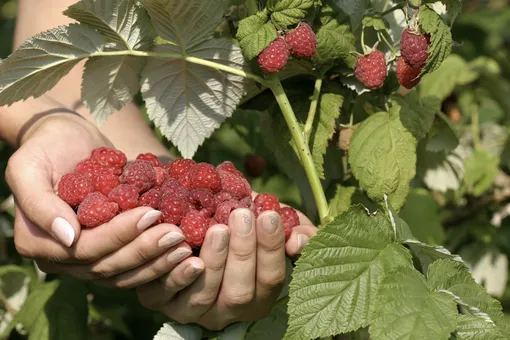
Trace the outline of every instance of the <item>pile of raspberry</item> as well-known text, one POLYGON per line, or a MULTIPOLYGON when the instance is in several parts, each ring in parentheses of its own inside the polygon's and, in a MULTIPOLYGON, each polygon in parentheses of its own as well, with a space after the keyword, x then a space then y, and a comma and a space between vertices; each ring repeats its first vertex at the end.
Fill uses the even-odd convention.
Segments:
POLYGON ((156 156, 150 153, 140 154, 133 163, 127 164, 127 156, 119 150, 103 147, 93 151, 90 157, 80 162, 72 172, 63 176, 58 185, 58 196, 76 210, 79 222, 83 227, 93 228, 106 223, 120 213, 141 206, 149 206, 162 212, 161 219, 155 223, 168 223, 180 226, 190 247, 201 247, 208 228, 216 224, 228 224, 230 213, 237 208, 248 208, 257 216, 264 211, 271 210, 278 212, 282 218, 286 237, 290 236, 292 228, 299 224, 299 217, 293 208, 281 206, 276 196, 269 194, 259 194, 252 201, 252 191, 248 182, 240 171, 229 161, 216 166, 206 163, 197 163, 189 159, 178 159, 163 165, 156 156))

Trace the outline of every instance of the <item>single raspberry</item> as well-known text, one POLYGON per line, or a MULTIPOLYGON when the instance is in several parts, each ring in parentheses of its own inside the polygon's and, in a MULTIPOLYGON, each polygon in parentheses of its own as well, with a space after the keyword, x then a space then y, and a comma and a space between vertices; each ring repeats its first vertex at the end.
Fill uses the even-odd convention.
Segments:
POLYGON ((209 228, 219 223, 213 218, 206 218, 206 224, 207 228, 209 228))
POLYGON ((131 184, 137 186, 140 192, 146 191, 156 184, 156 174, 151 162, 143 160, 138 160, 126 166, 120 178, 121 183, 126 184, 131 184))
POLYGON ((182 230, 185 237, 185 241, 191 248, 199 247, 202 245, 207 232, 208 227, 206 218, 201 215, 195 211, 191 211, 182 219, 180 227, 182 230))
POLYGON ((240 208, 246 208, 252 211, 255 216, 257 217, 258 215, 256 207, 250 195, 249 197, 245 197, 240 200, 239 202, 240 208))
POLYGON ((213 215, 216 209, 216 202, 213 194, 210 190, 206 189, 194 189, 189 192, 190 203, 192 203, 193 209, 202 212, 202 215, 209 217, 213 215))
POLYGON ((402 86, 408 89, 411 89, 417 85, 420 81, 420 77, 421 69, 414 69, 406 62, 404 58, 399 58, 396 65, 396 73, 398 81, 402 86))
POLYGON ((415 69, 421 69, 425 64, 429 54, 428 51, 430 44, 430 36, 417 33, 413 32, 407 28, 402 32, 400 43, 400 49, 401 55, 410 66, 415 69))
POLYGON ((190 189, 198 189, 202 188, 204 189, 208 189, 215 193, 221 190, 221 181, 218 172, 214 166, 210 164, 206 163, 200 163, 195 166, 191 170, 189 179, 190 189))
POLYGON ((164 169, 165 167, 167 169, 170 176, 177 180, 183 175, 186 173, 190 172, 191 168, 196 165, 196 164, 197 163, 190 159, 177 159, 175 160, 169 164, 164 165, 164 169))
POLYGON ((218 223, 227 225, 228 223, 231 212, 241 207, 240 206, 239 201, 232 199, 233 200, 226 201, 218 205, 218 206, 214 215, 214 218, 218 223))
POLYGON ((218 172, 220 176, 221 182, 222 191, 231 193, 234 198, 239 199, 250 196, 251 194, 251 188, 249 184, 244 177, 237 176, 229 172, 219 170, 218 172))
POLYGON ((278 212, 281 217, 283 226, 284 226, 285 236, 287 240, 290 237, 292 230, 295 226, 299 225, 299 217, 297 213, 293 208, 289 207, 283 207, 278 210, 278 212))
POLYGON ((71 206, 74 207, 78 206, 86 197, 94 191, 94 185, 92 181, 86 174, 76 172, 72 172, 63 176, 60 181, 58 185, 58 195, 60 198, 71 206))
POLYGON ((153 188, 141 195, 138 201, 138 206, 149 206, 155 209, 158 209, 160 204, 161 197, 160 190, 157 188, 153 188))
POLYGON ((189 197, 189 192, 187 188, 183 186, 180 182, 172 178, 168 178, 170 179, 165 180, 161 186, 160 189, 161 195, 162 197, 169 196, 172 198, 187 201, 189 197))
POLYGON ((92 151, 91 159, 96 161, 106 167, 112 168, 114 172, 118 175, 122 174, 122 170, 126 164, 127 160, 126 155, 122 151, 111 148, 102 147, 92 151))
POLYGON ((106 196, 116 187, 120 185, 120 181, 117 175, 113 173, 112 169, 108 168, 103 168, 96 173, 93 177, 93 179, 95 190, 101 193, 106 196))
POLYGON ((190 180, 190 172, 189 172, 182 175, 178 178, 179 183, 181 183, 185 188, 190 189, 191 189, 190 180))
POLYGON ((106 167, 103 166, 103 165, 96 161, 91 159, 86 159, 78 163, 74 170, 74 171, 80 173, 85 174, 90 177, 89 178, 93 179, 93 177, 106 167))
POLYGON ((145 153, 143 154, 139 154, 136 158, 136 160, 143 160, 150 161, 153 165, 155 167, 160 167, 161 165, 161 164, 157 156, 151 153, 145 153))
POLYGON ((109 202, 107 197, 98 192, 95 192, 88 195, 80 205, 78 208, 77 215, 78 220, 83 227, 93 228, 108 222, 115 217, 119 209, 118 205, 113 202, 109 202))
POLYGON ((278 72, 285 67, 290 56, 290 52, 284 38, 280 37, 272 41, 269 46, 262 51, 258 56, 258 64, 262 70, 268 73, 274 73, 278 72))
POLYGON ((256 178, 256 177, 260 177, 263 173, 266 167, 266 162, 264 158, 262 156, 258 155, 248 155, 245 157, 244 164, 244 168, 246 173, 250 176, 256 178))
POLYGON ((219 171, 225 171, 233 174, 240 177, 244 177, 243 173, 238 170, 233 163, 229 161, 225 161, 218 165, 216 169, 219 171))
POLYGON ((254 206, 255 204, 256 208, 257 215, 263 212, 264 211, 272 210, 274 211, 278 211, 280 207, 280 204, 278 199, 275 195, 271 194, 259 194, 255 197, 254 202, 254 206))
POLYGON ((315 56, 317 51, 317 42, 315 34, 312 29, 309 25, 305 23, 301 23, 297 28, 291 31, 285 36, 285 40, 292 54, 297 57, 304 58, 310 58, 315 56))
POLYGON ((189 203, 181 199, 177 199, 170 196, 162 196, 159 207, 159 209, 162 213, 161 221, 172 224, 176 225, 180 223, 182 219, 186 214, 189 210, 189 203))
POLYGON ((119 207, 121 211, 125 211, 136 208, 138 205, 138 197, 139 199, 138 187, 133 185, 125 184, 121 184, 112 190, 108 195, 108 200, 111 202, 115 202, 119 207))
POLYGON ((154 169, 156 176, 156 181, 155 185, 157 186, 161 186, 165 180, 169 177, 166 169, 165 169, 161 167, 154 167, 154 169))
POLYGON ((387 69, 385 57, 384 53, 378 50, 374 50, 374 51, 366 55, 360 56, 356 61, 355 70, 355 74, 358 80, 362 83, 368 88, 373 90, 382 87, 385 79, 387 75, 387 69))

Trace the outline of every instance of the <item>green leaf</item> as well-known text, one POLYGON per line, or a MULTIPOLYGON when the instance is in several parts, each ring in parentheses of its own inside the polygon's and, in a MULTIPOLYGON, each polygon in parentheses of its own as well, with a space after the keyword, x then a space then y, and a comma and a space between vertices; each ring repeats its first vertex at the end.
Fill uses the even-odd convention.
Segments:
POLYGON ((345 187, 339 184, 336 187, 336 193, 334 197, 330 200, 329 207, 329 216, 335 216, 345 212, 349 209, 352 203, 352 196, 356 190, 356 187, 351 186, 349 187, 345 187))
POLYGON ((24 328, 28 330, 29 334, 29 340, 52 339, 68 339, 71 333, 75 340, 87 339, 87 324, 88 304, 86 296, 87 292, 83 283, 75 280, 66 280, 64 281, 54 281, 39 285, 29 296, 23 307, 16 316, 15 321, 22 324, 24 328))
POLYGON ((267 8, 271 13, 271 19, 275 26, 279 28, 286 28, 291 25, 299 23, 306 15, 309 8, 313 6, 314 0, 269 0, 267 8))
POLYGON ((254 322, 250 327, 244 338, 246 340, 280 340, 284 337, 287 327, 288 318, 287 311, 287 305, 288 299, 282 299, 274 306, 271 312, 268 316, 261 320, 254 322))
MULTIPOLYGON (((141 91, 146 103, 148 114, 151 119, 161 131, 179 150, 184 157, 192 157, 198 148, 226 118, 231 116, 245 92, 245 78, 204 66, 189 63, 184 60, 170 60, 166 58, 150 58, 142 73, 142 86, 141 91)), ((187 51, 188 55, 223 64, 239 69, 246 67, 243 55, 239 48, 230 41, 225 39, 211 39, 187 51)), ((172 45, 162 45, 154 48, 154 52, 169 53, 179 53, 179 48, 172 45)))
POLYGON ((328 23, 320 28, 316 33, 317 43, 317 55, 313 58, 317 63, 322 64, 332 63, 338 60, 344 61, 346 65, 350 67, 354 67, 356 57, 351 52, 356 51, 355 43, 355 39, 348 25, 342 24, 335 18, 328 23))
POLYGON ((20 310, 28 297, 29 289, 29 285, 33 279, 29 270, 23 267, 12 265, 0 266, 0 290, 4 300, 1 302, 2 310, 0 318, 0 339, 6 339, 8 335, 17 324, 13 321, 17 310, 20 310), (8 303, 9 308, 5 307, 8 303))
POLYGON ((147 10, 150 16, 158 34, 165 39, 176 44, 179 48, 181 53, 211 38, 215 30, 223 20, 223 15, 225 12, 226 1, 222 0, 139 0, 147 10))
POLYGON ((101 51, 104 44, 104 38, 96 31, 83 25, 74 24, 67 26, 61 26, 36 35, 26 41, 10 56, 0 64, 0 106, 9 105, 15 102, 32 97, 37 98, 52 88, 81 60, 101 51))
POLYGON ((362 19, 369 6, 369 0, 334 0, 333 3, 343 10, 350 18, 352 30, 356 30, 362 21, 362 19))
POLYGON ((374 312, 376 293, 385 274, 400 267, 411 267, 411 257, 408 251, 396 241, 395 231, 382 211, 369 215, 362 206, 356 205, 323 228, 307 244, 301 257, 296 263, 290 288, 290 299, 288 307, 289 316, 289 325, 285 339, 305 340, 353 331, 369 325, 369 316, 374 312))
POLYGON ((277 31, 272 22, 268 22, 268 18, 266 14, 262 12, 257 13, 240 21, 236 37, 239 41, 241 49, 248 60, 252 59, 259 55, 271 42, 277 38, 277 31))
POLYGON ((442 62, 447 58, 451 51, 452 45, 452 37, 450 29, 443 21, 439 15, 428 5, 422 5, 419 10, 420 26, 425 33, 430 34, 430 46, 428 50, 429 54, 424 68, 421 74, 432 72, 439 68, 442 62))
POLYGON ((464 183, 468 188, 472 194, 478 197, 491 187, 499 171, 499 158, 492 156, 484 150, 474 150, 472 155, 464 160, 465 170, 464 183))
POLYGON ((455 130, 451 123, 450 119, 443 113, 439 112, 436 116, 439 118, 433 126, 427 138, 425 146, 425 150, 429 152, 441 152, 445 154, 449 154, 451 152, 456 149, 459 144, 459 139, 455 130))
POLYGON ((319 176, 321 179, 325 179, 324 174, 324 156, 326 153, 329 142, 335 132, 336 120, 340 115, 340 111, 343 101, 343 96, 335 93, 325 93, 321 95, 317 114, 316 114, 313 128, 310 137, 312 156, 313 160, 319 176))
POLYGON ((413 239, 402 240, 403 243, 409 247, 415 256, 419 261, 421 265, 423 272, 427 272, 429 265, 433 263, 439 259, 446 259, 455 261, 459 263, 464 266, 466 265, 460 256, 452 254, 449 250, 441 246, 432 246, 421 242, 413 238, 413 239))
MULTIPOLYGON (((446 7, 447 13, 453 22, 462 9, 462 0, 441 0, 441 1, 446 7)), ((437 1, 435 0, 426 0, 425 3, 434 3, 437 1)))
POLYGON ((109 41, 116 42, 124 44, 127 48, 134 49, 152 43, 155 35, 153 26, 147 13, 143 7, 135 0, 81 0, 68 8, 64 13, 65 15, 97 30, 109 41))
POLYGON ((155 336, 153 340, 201 340, 203 332, 199 326, 191 325, 184 325, 173 322, 165 323, 155 336))
POLYGON ((362 25, 365 27, 373 27, 376 31, 380 31, 385 30, 389 28, 389 24, 388 23, 383 17, 378 15, 373 15, 375 16, 365 16, 362 21, 362 25))
POLYGON ((475 316, 467 314, 468 315, 458 315, 458 322, 455 334, 457 340, 477 340, 481 339, 486 340, 504 340, 508 339, 494 323, 487 322, 487 321, 475 316))
POLYGON ((406 221, 415 237, 419 240, 429 244, 441 244, 445 239, 445 234, 441 223, 441 219, 439 214, 440 210, 440 206, 439 205, 428 191, 424 189, 416 189, 411 191, 404 206, 400 212, 400 217, 406 221))
POLYGON ((397 110, 390 110, 390 112, 378 112, 369 117, 355 130, 351 140, 349 155, 349 161, 354 175, 359 182, 361 187, 365 189, 370 197, 375 200, 383 200, 385 194, 389 196, 390 204, 397 210, 402 207, 409 190, 409 183, 414 178, 416 169, 416 139, 403 125, 397 110))
POLYGON ((84 103, 96 120, 98 124, 104 123, 110 115, 119 110, 132 100, 134 96, 140 89, 140 75, 146 61, 145 58, 133 56, 112 56, 110 57, 95 57, 88 60, 85 67, 82 86, 82 98, 84 103))
POLYGON ((369 330, 372 340, 392 340, 396 339, 419 340, 431 340, 448 339, 450 335, 455 329, 457 322, 457 308, 455 303, 448 294, 441 292, 436 292, 428 286, 423 276, 413 268, 402 268, 387 276, 383 282, 377 296, 369 330))

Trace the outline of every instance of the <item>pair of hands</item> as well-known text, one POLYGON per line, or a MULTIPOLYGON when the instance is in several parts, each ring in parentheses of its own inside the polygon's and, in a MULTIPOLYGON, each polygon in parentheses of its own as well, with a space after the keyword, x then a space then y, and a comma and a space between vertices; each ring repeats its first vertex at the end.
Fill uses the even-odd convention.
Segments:
POLYGON ((196 323, 210 329, 221 329, 232 322, 257 320, 267 315, 276 301, 285 277, 285 255, 293 256, 299 253, 308 240, 316 231, 311 222, 300 213, 301 225, 295 228, 287 244, 279 215, 273 212, 265 212, 256 219, 248 209, 238 209, 232 214, 228 225, 216 225, 209 229, 199 256, 194 257, 179 228, 169 224, 161 224, 148 228, 160 217, 160 212, 147 207, 140 207, 121 214, 108 223, 93 229, 81 230, 74 211, 54 193, 61 176, 72 170, 79 161, 89 156, 93 148, 112 145, 94 126, 78 116, 56 115, 43 118, 24 135, 22 145, 9 161, 6 173, 6 179, 16 199, 15 240, 16 248, 21 255, 35 260, 40 269, 48 273, 63 273, 119 288, 136 288, 141 303, 148 308, 160 311, 180 323, 196 323))

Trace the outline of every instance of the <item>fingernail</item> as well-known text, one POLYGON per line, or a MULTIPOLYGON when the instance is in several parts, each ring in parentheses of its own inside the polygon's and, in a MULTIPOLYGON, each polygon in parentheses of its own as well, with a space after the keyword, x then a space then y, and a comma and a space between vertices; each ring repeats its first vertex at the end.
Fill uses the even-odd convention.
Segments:
POLYGON ((274 213, 270 213, 263 217, 262 226, 264 231, 268 234, 274 234, 278 228, 279 222, 279 218, 278 214, 274 213))
POLYGON ((185 272, 185 276, 190 278, 194 278, 200 275, 202 271, 202 269, 200 268, 198 268, 192 265, 190 265, 186 268, 185 272))
POLYGON ((192 252, 191 250, 187 249, 183 249, 176 252, 174 252, 167 257, 167 260, 170 262, 178 262, 190 255, 192 252))
POLYGON ((221 252, 227 248, 229 241, 229 237, 228 230, 224 228, 216 230, 215 230, 213 234, 213 247, 218 253, 221 252))
POLYGON ((55 238, 69 248, 73 244, 75 236, 74 230, 71 224, 66 220, 58 216, 53 222, 51 228, 52 233, 55 238))
POLYGON ((164 235, 158 242, 158 246, 161 248, 168 248, 178 244, 178 243, 182 242, 185 238, 183 234, 178 232, 173 231, 164 235))
POLYGON ((252 217, 250 212, 247 209, 238 210, 235 214, 234 220, 235 230, 238 235, 242 236, 246 236, 250 234, 252 230, 252 217))
POLYGON ((296 253, 298 254, 302 252, 303 249, 308 242, 309 240, 308 236, 307 236, 303 234, 299 234, 297 237, 298 243, 298 249, 296 253))
POLYGON ((150 226, 155 222, 158 220, 162 213, 156 210, 152 210, 143 215, 143 216, 140 220, 137 225, 138 230, 144 230, 150 226))

